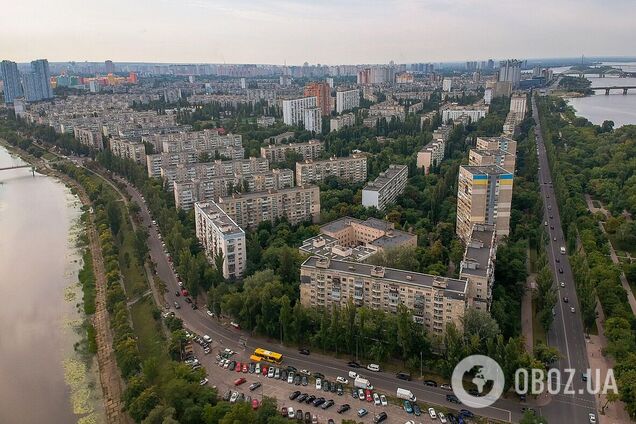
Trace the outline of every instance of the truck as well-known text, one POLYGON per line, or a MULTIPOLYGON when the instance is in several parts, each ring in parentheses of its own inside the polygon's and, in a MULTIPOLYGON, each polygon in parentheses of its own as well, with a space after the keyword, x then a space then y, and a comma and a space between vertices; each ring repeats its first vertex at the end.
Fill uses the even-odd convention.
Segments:
POLYGON ((374 387, 370 384, 369 380, 360 376, 357 376, 354 381, 354 387, 358 388, 367 389, 371 390, 374 387))
POLYGON ((415 402, 416 398, 414 394, 409 390, 401 388, 397 388, 397 392, 396 394, 397 398, 412 401, 410 402, 415 402))
POLYGON ((563 247, 560 247, 560 252, 563 256, 564 255, 566 254, 566 250, 565 247, 561 246, 563 247))

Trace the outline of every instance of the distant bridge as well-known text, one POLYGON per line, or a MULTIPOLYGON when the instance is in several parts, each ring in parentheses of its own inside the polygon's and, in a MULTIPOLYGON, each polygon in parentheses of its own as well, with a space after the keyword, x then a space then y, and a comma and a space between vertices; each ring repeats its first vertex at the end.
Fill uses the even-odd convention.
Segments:
POLYGON ((24 168, 29 168, 33 167, 33 166, 29 164, 27 165, 19 165, 7 167, 4 167, 0 168, 0 171, 15 169, 24 168))
POLYGON ((609 95, 611 90, 621 90, 623 91, 623 95, 627 95, 629 89, 636 89, 636 86, 607 86, 603 87, 589 87, 593 90, 605 90, 605 95, 609 95))

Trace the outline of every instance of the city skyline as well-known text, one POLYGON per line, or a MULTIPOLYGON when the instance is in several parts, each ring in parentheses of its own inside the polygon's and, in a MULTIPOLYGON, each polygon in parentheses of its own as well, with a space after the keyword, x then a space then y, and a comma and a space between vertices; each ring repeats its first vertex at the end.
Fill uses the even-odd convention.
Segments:
POLYGON ((301 64, 305 62, 327 64, 385 63, 393 60, 397 63, 455 61, 512 57, 576 57, 582 55, 630 56, 634 53, 630 45, 634 4, 626 0, 613 0, 601 3, 590 0, 555 2, 538 0, 530 6, 519 0, 503 2, 491 0, 441 0, 377 1, 365 2, 354 0, 342 4, 331 0, 317 4, 294 0, 268 0, 256 3, 252 0, 221 1, 193 0, 178 3, 172 0, 153 2, 152 9, 140 3, 126 4, 121 0, 87 6, 76 0, 62 0, 54 5, 42 0, 11 4, 8 10, 15 17, 0 28, 0 47, 5 59, 26 63, 36 57, 46 57, 51 61, 100 61, 111 59, 116 62, 301 64), (613 22, 602 31, 596 31, 595 22, 613 22), (565 21, 562 16, 576 16, 565 21))

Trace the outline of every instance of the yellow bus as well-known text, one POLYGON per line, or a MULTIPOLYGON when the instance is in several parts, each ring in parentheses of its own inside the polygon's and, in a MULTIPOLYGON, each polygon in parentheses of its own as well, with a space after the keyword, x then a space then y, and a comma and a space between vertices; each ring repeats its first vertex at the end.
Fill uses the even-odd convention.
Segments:
POLYGON ((256 348, 254 352, 250 357, 251 360, 256 362, 265 361, 276 364, 280 364, 283 360, 283 356, 282 354, 260 348, 256 348))

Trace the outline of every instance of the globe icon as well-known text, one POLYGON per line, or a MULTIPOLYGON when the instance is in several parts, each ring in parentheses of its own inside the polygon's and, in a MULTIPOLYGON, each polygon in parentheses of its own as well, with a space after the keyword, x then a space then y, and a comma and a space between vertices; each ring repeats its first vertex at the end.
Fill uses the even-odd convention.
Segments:
POLYGON ((462 403, 470 407, 481 408, 492 405, 502 394, 505 380, 503 371, 497 362, 487 356, 481 355, 472 355, 465 358, 457 364, 452 375, 452 387, 455 394, 462 403), (464 379, 467 374, 472 376, 471 382, 477 387, 479 396, 474 396, 465 391, 463 385, 464 379), (492 386, 488 394, 483 394, 488 382, 492 382, 492 386))

